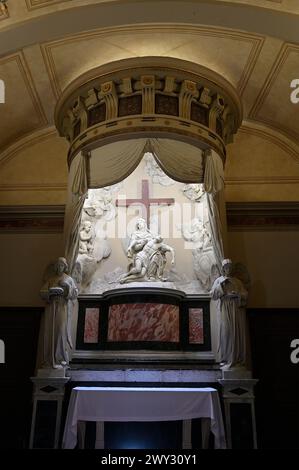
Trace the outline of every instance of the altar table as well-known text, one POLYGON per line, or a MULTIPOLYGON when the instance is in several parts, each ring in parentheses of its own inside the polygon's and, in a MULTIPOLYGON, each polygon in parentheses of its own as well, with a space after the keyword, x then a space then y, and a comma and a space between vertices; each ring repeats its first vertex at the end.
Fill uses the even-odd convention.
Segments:
POLYGON ((183 420, 183 440, 185 444, 184 448, 191 448, 191 420, 197 418, 210 418, 210 428, 214 436, 215 449, 225 449, 226 445, 223 422, 219 398, 217 390, 212 388, 179 388, 125 387, 77 387, 72 390, 65 426, 62 447, 66 449, 76 448, 78 422, 87 421, 93 421, 101 424, 102 434, 98 448, 104 448, 104 429, 103 422, 108 421, 120 422, 129 421, 139 422, 176 421, 183 420))

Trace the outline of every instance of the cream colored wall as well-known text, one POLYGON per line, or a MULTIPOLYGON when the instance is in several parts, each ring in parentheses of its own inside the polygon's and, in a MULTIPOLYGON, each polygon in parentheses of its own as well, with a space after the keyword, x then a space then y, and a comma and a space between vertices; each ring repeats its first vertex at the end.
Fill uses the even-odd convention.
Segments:
POLYGON ((235 142, 228 146, 225 173, 226 186, 225 191, 226 201, 233 202, 299 201, 299 155, 294 146, 291 142, 279 140, 272 133, 264 132, 264 129, 244 127, 239 132, 235 138, 235 142))
POLYGON ((50 262, 63 254, 63 249, 62 234, 0 234, 0 241, 1 251, 0 274, 1 283, 0 286, 0 306, 39 306, 44 304, 39 297, 39 291, 41 287, 44 269, 50 262))
MULTIPOLYGON (((229 144, 225 170, 226 186, 225 193, 226 201, 233 202, 278 201, 299 201, 299 157, 294 144, 287 140, 278 139, 274 132, 265 132, 265 128, 257 128, 247 124, 241 128, 233 144, 229 144)), ((67 170, 67 159, 68 143, 51 130, 29 141, 21 144, 1 155, 0 164, 0 205, 42 205, 65 204, 66 200, 67 170)))
POLYGON ((252 285, 249 298, 249 307, 254 307, 271 308, 269 307, 295 308, 299 308, 299 277, 298 273, 299 259, 299 232, 292 231, 262 232, 249 231, 247 232, 228 232, 229 250, 229 255, 234 261, 244 263, 248 268, 252 281, 252 285))
POLYGON ((67 157, 68 145, 65 139, 58 137, 56 133, 52 130, 47 133, 40 135, 28 142, 25 141, 1 155, 0 164, 0 205, 46 205, 65 204, 66 200, 67 176, 67 157))

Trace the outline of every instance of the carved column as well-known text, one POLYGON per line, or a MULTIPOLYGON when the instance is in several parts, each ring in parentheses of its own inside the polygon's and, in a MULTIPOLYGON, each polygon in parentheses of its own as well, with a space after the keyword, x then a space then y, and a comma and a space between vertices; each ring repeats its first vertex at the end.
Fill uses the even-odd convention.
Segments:
POLYGON ((218 94, 217 94, 212 103, 209 114, 209 128, 215 132, 217 132, 217 120, 221 115, 224 109, 224 101, 222 97, 218 94))
POLYGON ((199 93, 195 82, 188 80, 184 80, 182 83, 179 98, 179 114, 181 118, 190 120, 191 110, 191 103, 193 99, 198 97, 199 93))
POLYGON ((141 77, 142 96, 143 100, 142 105, 142 113, 145 114, 154 114, 155 112, 155 76, 153 75, 147 75, 141 77))
POLYGON ((116 90, 115 85, 113 81, 108 82, 104 83, 101 86, 101 90, 99 94, 99 98, 103 98, 104 101, 106 105, 106 120, 117 118, 118 112, 118 96, 116 90))

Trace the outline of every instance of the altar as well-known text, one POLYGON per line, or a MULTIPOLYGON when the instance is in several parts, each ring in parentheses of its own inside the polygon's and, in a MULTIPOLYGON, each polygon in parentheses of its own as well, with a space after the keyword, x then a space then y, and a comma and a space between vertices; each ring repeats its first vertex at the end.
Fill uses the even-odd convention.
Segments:
MULTIPOLYGON (((77 445, 77 426, 80 421, 94 421, 100 423, 108 421, 132 421, 136 422, 145 421, 174 421, 183 420, 183 449, 191 448, 191 420, 195 418, 208 418, 210 422, 210 429, 214 436, 216 449, 226 449, 226 444, 220 404, 217 390, 210 388, 155 388, 145 387, 139 388, 133 387, 129 388, 117 387, 77 387, 72 390, 65 427, 62 448, 71 449, 77 445)), ((104 448, 104 425, 99 424, 96 442, 97 448, 104 448)))
POLYGON ((131 352, 135 358, 134 362, 138 361, 138 352, 147 352, 147 360, 154 351, 161 360, 166 353, 169 361, 179 358, 180 353, 184 353, 187 361, 186 352, 191 358, 193 353, 196 360, 202 359, 209 360, 213 359, 211 347, 210 308, 210 299, 206 296, 188 296, 181 291, 151 286, 147 288, 133 287, 108 291, 103 296, 79 296, 79 311, 76 338, 76 350, 73 356, 74 363, 84 359, 96 359, 102 363, 105 358, 114 358, 114 362, 120 361, 131 352))
MULTIPOLYGON (((64 235, 65 239, 65 254, 46 268, 41 294, 46 303, 40 336, 35 401, 46 401, 44 394, 52 393, 58 382, 70 389, 71 397, 63 444, 66 449, 76 446, 77 421, 84 420, 97 422, 129 420, 184 421, 185 446, 190 442, 190 419, 197 418, 210 419, 216 448, 225 448, 223 426, 218 394, 219 379, 232 379, 225 399, 229 406, 225 406, 227 431, 230 436, 229 399, 235 395, 243 397, 250 372, 246 370, 245 306, 251 277, 240 263, 234 266, 226 254, 226 221, 224 191, 225 144, 230 141, 241 122, 242 107, 236 92, 222 77, 206 75, 206 70, 192 69, 192 64, 182 63, 182 69, 168 60, 167 71, 157 58, 139 58, 131 62, 121 61, 115 70, 113 64, 74 84, 62 94, 56 109, 57 128, 70 142, 68 157, 69 173, 64 235), (220 362, 227 369, 222 377, 220 362)), ((54 446, 58 446, 62 399, 59 394, 54 446)), ((99 446, 104 447, 103 426, 99 423, 99 446)))

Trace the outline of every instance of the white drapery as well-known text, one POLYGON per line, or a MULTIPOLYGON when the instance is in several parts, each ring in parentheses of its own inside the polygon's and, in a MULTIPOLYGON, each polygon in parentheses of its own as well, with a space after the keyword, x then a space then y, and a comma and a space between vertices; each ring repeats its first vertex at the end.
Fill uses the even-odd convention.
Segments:
MULTIPOLYGON (((125 422, 133 421, 138 422, 168 421, 189 420, 199 418, 209 418, 211 422, 211 429, 215 439, 215 449, 225 449, 226 445, 224 428, 219 398, 217 390, 212 388, 159 388, 141 387, 137 388, 131 387, 75 387, 72 392, 66 420, 62 446, 65 450, 75 448, 77 441, 77 426, 79 421, 110 422, 116 421, 125 422)), ((103 438, 100 442, 104 445, 103 438)))
POLYGON ((82 212, 88 189, 88 155, 79 154, 73 161, 70 169, 68 185, 68 198, 66 207, 64 231, 65 245, 65 256, 68 262, 69 268, 71 274, 78 254, 79 236, 79 230, 82 212))
POLYGON ((223 258, 223 248, 221 234, 220 218, 214 196, 223 186, 223 166, 221 158, 213 151, 206 152, 205 159, 205 172, 203 168, 203 152, 199 148, 184 142, 167 139, 147 139, 142 138, 112 143, 95 149, 88 155, 80 153, 73 159, 70 169, 68 187, 68 200, 66 209, 65 228, 65 255, 68 261, 71 273, 78 255, 79 238, 79 231, 83 206, 89 188, 98 188, 108 186, 123 180, 137 167, 145 152, 152 152, 155 158, 166 174, 175 180, 187 183, 194 183, 203 182, 206 190, 213 241, 215 248, 216 258, 220 265, 223 258))
POLYGON ((205 154, 204 188, 206 193, 206 198, 210 223, 213 247, 219 273, 221 272, 222 262, 224 255, 223 241, 220 216, 216 201, 215 200, 216 194, 224 188, 224 172, 222 160, 216 152, 212 150, 208 150, 205 154))
POLYGON ((90 175, 89 188, 98 188, 114 184, 124 179, 136 169, 145 152, 151 152, 154 156, 156 160, 168 176, 175 180, 188 183, 203 181, 203 154, 201 149, 184 142, 167 139, 153 139, 135 139, 126 141, 116 142, 96 149, 91 152, 90 165, 90 175))

